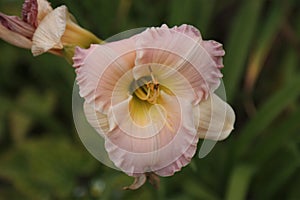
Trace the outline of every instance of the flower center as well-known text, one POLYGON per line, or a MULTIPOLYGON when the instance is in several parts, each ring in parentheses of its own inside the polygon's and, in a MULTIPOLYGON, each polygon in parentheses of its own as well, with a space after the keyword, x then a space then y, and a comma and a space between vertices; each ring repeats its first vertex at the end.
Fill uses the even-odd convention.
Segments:
POLYGON ((157 100, 160 95, 160 86, 159 82, 155 78, 152 73, 151 76, 146 76, 141 78, 136 81, 135 82, 136 88, 138 89, 135 89, 134 94, 141 100, 149 102, 151 104, 156 104, 157 102, 157 100))

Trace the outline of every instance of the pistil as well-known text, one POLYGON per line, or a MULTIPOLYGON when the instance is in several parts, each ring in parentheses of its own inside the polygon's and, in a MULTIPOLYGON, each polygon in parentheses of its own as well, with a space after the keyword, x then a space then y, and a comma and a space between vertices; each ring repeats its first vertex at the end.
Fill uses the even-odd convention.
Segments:
POLYGON ((140 99, 148 102, 152 104, 156 104, 157 102, 157 100, 160 95, 160 90, 159 83, 155 78, 151 72, 151 80, 147 82, 143 85, 136 89, 134 93, 140 99))

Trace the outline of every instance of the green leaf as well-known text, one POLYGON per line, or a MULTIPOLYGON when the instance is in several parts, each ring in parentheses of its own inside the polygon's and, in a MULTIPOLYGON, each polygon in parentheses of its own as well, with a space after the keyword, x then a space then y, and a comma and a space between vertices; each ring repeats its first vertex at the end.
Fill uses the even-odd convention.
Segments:
POLYGON ((182 1, 178 0, 174 0, 169 3, 170 8, 169 11, 170 11, 169 15, 168 20, 171 25, 179 25, 183 23, 187 23, 191 20, 192 14, 191 10, 193 9, 193 1, 195 0, 187 0, 183 3, 182 1))
POLYGON ((297 52, 293 49, 289 48, 285 53, 285 55, 282 61, 281 67, 282 66, 286 67, 285 68, 284 71, 284 75, 285 81, 289 81, 293 79, 297 74, 297 63, 300 63, 299 60, 299 58, 297 52))
POLYGON ((251 179, 253 176, 255 172, 255 168, 252 166, 244 164, 240 164, 242 165, 237 165, 234 169, 231 175, 229 180, 228 187, 226 194, 226 198, 224 199, 231 200, 241 200, 246 199, 247 191, 248 193, 248 188, 250 184, 251 179))
POLYGON ((250 153, 248 153, 252 155, 250 159, 250 162, 254 163, 261 166, 275 153, 281 148, 290 140, 294 140, 294 138, 298 133, 299 128, 300 130, 300 125, 299 121, 300 117, 300 109, 296 110, 292 114, 287 117, 280 123, 275 126, 268 129, 268 134, 264 136, 264 138, 258 142, 255 149, 250 153))
POLYGON ((236 157, 240 157, 246 154, 255 138, 264 130, 268 127, 271 123, 288 105, 293 102, 299 97, 300 93, 300 87, 294 87, 300 84, 300 78, 295 78, 289 82, 282 88, 277 92, 270 97, 259 109, 255 116, 251 119, 249 121, 243 129, 239 134, 239 137, 236 142, 235 151, 236 157))
POLYGON ((3 178, 11 183, 20 194, 32 199, 59 198, 65 198, 70 196, 76 183, 76 179, 83 175, 91 172, 95 167, 95 160, 85 153, 84 153, 77 147, 73 145, 67 140, 64 138, 54 138, 46 137, 42 139, 27 141, 12 149, 4 154, 3 155, 0 160, 0 178, 3 178))
POLYGON ((209 190, 207 186, 200 182, 201 181, 196 182, 192 180, 187 180, 183 185, 183 187, 186 193, 191 197, 194 199, 199 199, 212 200, 216 200, 219 198, 213 192, 209 190))
POLYGON ((9 124, 10 130, 12 134, 12 139, 13 139, 15 143, 22 143, 25 138, 28 132, 32 126, 33 125, 33 121, 32 117, 28 116, 29 115, 25 113, 20 111, 21 110, 14 110, 10 112, 9 117, 9 124))
POLYGON ((24 111, 37 116, 43 116, 48 115, 53 111, 56 101, 55 96, 53 92, 49 90, 42 93, 38 92, 36 89, 27 87, 25 88, 24 88, 18 99, 19 107, 21 107, 24 111))
POLYGON ((29 130, 34 126, 36 122, 43 119, 48 123, 51 121, 50 115, 54 109, 56 102, 55 96, 53 92, 49 91, 44 92, 40 94, 36 89, 32 88, 25 87, 21 92, 16 101, 11 107, 9 111, 9 129, 11 132, 13 141, 17 143, 21 143, 25 138, 28 133, 29 135, 29 130))
POLYGON ((225 45, 226 51, 226 55, 224 58, 224 65, 227 66, 223 69, 224 77, 224 82, 226 87, 227 97, 228 101, 232 101, 238 88, 240 80, 241 82, 243 72, 245 68, 246 61, 255 33, 261 13, 264 0, 256 0, 246 1, 244 0, 242 6, 238 11, 236 15, 230 31, 229 30, 229 35, 225 45))
POLYGON ((192 5, 193 5, 192 10, 193 8, 193 19, 195 19, 195 22, 194 22, 197 27, 200 30, 203 37, 207 37, 206 35, 210 24, 211 24, 215 12, 216 2, 215 0, 195 0, 192 5))
POLYGON ((264 65, 271 48, 272 48, 275 39, 278 34, 283 22, 285 18, 285 15, 289 7, 281 1, 276 0, 271 6, 270 10, 265 19, 262 23, 262 27, 256 37, 257 38, 255 47, 249 61, 249 65, 247 71, 245 79, 246 88, 251 92, 258 77, 264 65))
POLYGON ((6 117, 9 109, 11 108, 11 104, 8 98, 0 96, 0 105, 3 105, 1 106, 0 107, 0 122, 1 120, 0 127, 0 142, 2 142, 2 140, 5 136, 6 133, 5 132, 6 124, 2 122, 5 122, 6 121, 6 117))
POLYGON ((290 187, 288 191, 286 196, 288 197, 285 199, 300 199, 300 194, 299 190, 300 186, 300 173, 295 173, 295 175, 293 177, 294 181, 292 183, 291 181, 290 187))
POLYGON ((271 158, 269 160, 257 175, 259 179, 260 185, 254 185, 254 191, 253 198, 260 200, 269 199, 273 199, 276 197, 282 198, 278 195, 286 196, 287 192, 286 190, 290 187, 289 185, 293 183, 292 180, 299 170, 300 164, 299 154, 299 150, 297 145, 294 141, 288 142, 290 143, 285 143, 285 147, 280 149, 282 150, 278 154, 271 158), (280 190, 284 191, 283 194, 280 190))

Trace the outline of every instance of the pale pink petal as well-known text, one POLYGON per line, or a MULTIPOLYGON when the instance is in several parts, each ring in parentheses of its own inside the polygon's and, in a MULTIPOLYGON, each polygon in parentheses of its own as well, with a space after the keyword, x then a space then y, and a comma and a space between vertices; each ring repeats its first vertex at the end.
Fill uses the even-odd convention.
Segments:
POLYGON ((94 49, 98 46, 96 45, 91 45, 89 49, 83 49, 79 47, 78 46, 75 50, 75 53, 73 57, 73 67, 77 69, 84 66, 87 58, 92 51, 93 53, 94 49))
MULTIPOLYGON (((21 20, 19 17, 15 16, 8 16, 0 12, 0 25, 4 26, 5 27, 12 32, 19 34, 21 36, 31 39, 33 35, 35 30, 34 27, 21 20)), ((7 36, 3 36, 3 40, 6 37, 10 37, 8 34, 7 36)))
POLYGON ((197 96, 194 100, 195 104, 199 103, 203 98, 207 98, 210 92, 214 91, 219 86, 222 75, 216 64, 206 50, 201 44, 202 40, 201 35, 194 30, 196 29, 185 25, 181 27, 177 27, 173 29, 170 29, 165 25, 160 28, 150 28, 136 36, 137 44, 137 54, 136 65, 150 64, 159 64, 174 68, 176 70, 182 74, 189 82, 197 96))
POLYGON ((215 94, 212 94, 207 100, 200 103, 196 112, 195 113, 195 121, 199 121, 197 125, 198 133, 200 138, 207 139, 215 140, 215 141, 219 140, 223 140, 229 136, 233 129, 235 120, 235 115, 233 109, 228 104, 215 94))
MULTIPOLYGON (((164 107, 159 104, 151 105, 146 101, 139 100, 135 97, 131 97, 124 101, 118 104, 112 106, 109 113, 108 112, 108 117, 110 121, 110 126, 111 130, 116 128, 121 129, 125 132, 131 137, 142 138, 149 138, 154 136, 164 127, 167 120, 168 114, 164 107)), ((168 126, 171 126, 170 122, 168 126)))
MULTIPOLYGON (((132 77, 127 72, 133 67, 135 54, 133 41, 130 39, 109 43, 102 45, 92 45, 90 49, 86 50, 78 48, 76 49, 74 57, 74 66, 76 69, 77 77, 76 79, 80 89, 80 95, 90 104, 94 104, 96 110, 106 113, 111 104, 113 92, 120 96, 121 100, 126 99, 130 82, 132 81, 132 77), (122 79, 126 82, 117 88, 116 85, 120 79, 126 75, 130 76, 122 79), (115 89, 121 88, 118 93, 115 89), (121 89, 127 86, 127 89, 121 89)), ((117 96, 114 100, 118 99, 117 96)))
POLYGON ((47 15, 41 22, 37 28, 34 34, 32 39, 33 43, 32 49, 31 49, 34 56, 40 55, 40 54, 44 53, 53 48, 58 49, 62 49, 63 45, 61 41, 61 37, 62 37, 64 32, 65 32, 67 20, 68 20, 68 11, 66 6, 60 6, 47 15))
POLYGON ((224 67, 223 64, 223 57, 225 54, 225 52, 223 48, 222 44, 212 40, 208 40, 210 41, 202 41, 202 44, 203 46, 207 51, 209 53, 211 57, 215 62, 218 68, 220 68, 224 67))
POLYGON ((96 111, 93 105, 89 104, 85 102, 84 105, 84 110, 85 116, 90 125, 103 137, 105 137, 105 135, 109 130, 109 124, 108 120, 107 115, 101 113, 96 111))
POLYGON ((108 115, 110 127, 110 131, 108 134, 109 137, 113 137, 115 131, 120 131, 126 134, 126 136, 116 137, 117 141, 121 148, 125 149, 129 151, 143 153, 150 152, 154 150, 152 145, 148 146, 141 144, 141 145, 137 142, 135 146, 130 146, 127 142, 131 142, 132 138, 143 141, 147 139, 152 138, 158 134, 159 132, 164 130, 165 133, 161 139, 160 137, 160 145, 162 146, 166 145, 173 139, 174 133, 179 127, 182 121, 181 118, 181 109, 180 102, 177 101, 176 97, 168 95, 162 92, 163 99, 160 99, 160 105, 150 105, 149 103, 145 102, 150 108, 144 107, 138 103, 142 100, 135 99, 132 97, 116 105, 112 106, 108 115), (144 124, 140 124, 135 121, 135 117, 138 118, 145 118, 150 121, 144 124), (151 116, 152 115, 151 110, 155 115, 155 111, 161 111, 161 114, 152 119, 151 116), (136 109, 131 106, 130 103, 138 104, 137 108, 136 109), (161 107, 162 105, 163 109, 157 110, 157 106, 161 107), (132 114, 136 115, 138 116, 132 116, 132 114), (146 114, 146 117, 142 116, 146 114), (124 139, 122 142, 122 138, 124 139))
POLYGON ((201 34, 197 28, 185 24, 178 27, 174 27, 171 29, 187 35, 192 38, 199 41, 201 44, 206 50, 210 55, 211 57, 215 62, 218 68, 222 68, 223 66, 223 58, 222 58, 225 54, 225 52, 221 43, 219 43, 213 40, 207 40, 209 41, 203 40, 202 41, 201 34))
POLYGON ((182 33, 192 38, 192 39, 199 40, 197 41, 202 40, 201 34, 199 30, 196 28, 190 25, 182 24, 184 25, 182 25, 178 27, 177 26, 173 27, 172 26, 172 30, 182 33))
POLYGON ((185 98, 186 100, 190 100, 191 104, 196 97, 197 96, 190 83, 190 81, 185 78, 181 73, 174 69, 174 68, 159 64, 153 64, 149 65, 145 64, 146 65, 141 65, 133 67, 133 75, 136 81, 142 77, 145 77, 150 75, 151 74, 159 83, 161 91, 162 90, 165 92, 169 93, 181 98, 185 98))
POLYGON ((52 10, 53 10, 50 4, 47 0, 37 0, 38 9, 37 20, 39 24, 47 14, 48 15, 52 10))
POLYGON ((157 174, 164 177, 173 175, 174 173, 180 171, 182 167, 184 167, 190 163, 193 156, 194 156, 197 147, 197 143, 198 142, 194 141, 194 144, 190 145, 180 157, 167 166, 163 168, 156 171, 154 172, 157 174))
MULTIPOLYGON (((123 125, 122 123, 131 123, 127 120, 111 122, 113 120, 120 120, 109 116, 110 120, 110 125, 115 124, 108 133, 105 145, 110 158, 116 166, 126 173, 132 176, 138 176, 146 172, 153 172, 161 176, 169 176, 180 170, 184 166, 188 164, 193 156, 196 150, 198 139, 195 128, 193 118, 191 114, 193 112, 191 104, 183 100, 178 101, 176 97, 162 93, 163 99, 160 103, 166 111, 167 115, 165 125, 155 135, 145 138, 144 136, 145 131, 137 131, 133 125, 131 132, 127 130, 122 129, 123 125)), ((129 104, 124 103, 125 109, 118 108, 118 115, 127 117, 126 108, 129 104)))
POLYGON ((0 38, 4 40, 9 43, 22 48, 30 49, 32 45, 32 41, 27 38, 19 34, 9 30, 5 27, 0 24, 0 38))

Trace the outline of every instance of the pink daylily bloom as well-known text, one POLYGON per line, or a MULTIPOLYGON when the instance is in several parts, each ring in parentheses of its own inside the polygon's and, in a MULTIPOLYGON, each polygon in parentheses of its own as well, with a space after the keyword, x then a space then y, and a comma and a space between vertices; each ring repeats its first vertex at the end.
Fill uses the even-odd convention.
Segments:
POLYGON ((73 59, 76 70, 80 94, 85 100, 84 109, 88 121, 105 140, 105 147, 110 158, 117 167, 128 175, 136 177, 135 183, 126 189, 136 189, 142 185, 147 178, 154 183, 158 180, 156 176, 171 176, 189 163, 195 154, 199 138, 205 138, 215 140, 224 140, 233 129, 235 118, 232 108, 214 93, 220 84, 222 61, 222 57, 225 53, 221 44, 214 41, 204 41, 199 31, 193 26, 186 25, 170 28, 164 25, 158 28, 149 28, 143 32, 130 38, 101 45, 93 45, 87 50, 77 48, 73 59))
POLYGON ((23 4, 22 11, 22 18, 15 16, 9 16, 4 14, 0 12, 0 37, 4 40, 16 46, 23 48, 31 49, 32 43, 32 38, 36 29, 43 18, 52 11, 50 4, 45 0, 25 0, 23 4))
POLYGON ((72 57, 73 53, 72 50, 77 46, 84 48, 89 47, 91 43, 99 43, 102 41, 91 33, 77 25, 72 19, 73 18, 68 11, 67 7, 63 5, 52 10, 52 8, 47 0, 25 0, 22 10, 22 19, 16 16, 9 16, 0 12, 0 38, 14 45, 22 48, 31 49, 34 56, 47 52, 62 56, 69 53, 72 57), (71 52, 62 51, 66 49, 71 52))

